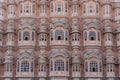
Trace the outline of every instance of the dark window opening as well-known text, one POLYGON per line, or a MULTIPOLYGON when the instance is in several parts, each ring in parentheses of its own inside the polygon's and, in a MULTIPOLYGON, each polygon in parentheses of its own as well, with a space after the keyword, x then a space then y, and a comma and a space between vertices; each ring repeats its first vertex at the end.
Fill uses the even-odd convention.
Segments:
POLYGON ((90 11, 91 14, 93 12, 91 8, 90 11))
POLYGON ((62 70, 61 67, 58 67, 58 71, 61 71, 62 70))
POLYGON ((95 70, 97 69, 93 68, 92 71, 95 72, 97 72, 95 70))
POLYGON ((58 12, 61 12, 61 8, 58 8, 58 12))
POLYGON ((68 38, 65 39, 68 40, 68 38))
POLYGON ((26 42, 28 39, 29 41, 28 37, 25 37, 26 42))
POLYGON ((61 36, 58 36, 58 40, 61 40, 61 36))
POLYGON ((53 38, 50 39, 53 40, 53 38))
POLYGON ((90 40, 95 40, 94 36, 93 38, 92 36, 90 40))
POLYGON ((29 13, 29 10, 26 10, 26 13, 29 13))

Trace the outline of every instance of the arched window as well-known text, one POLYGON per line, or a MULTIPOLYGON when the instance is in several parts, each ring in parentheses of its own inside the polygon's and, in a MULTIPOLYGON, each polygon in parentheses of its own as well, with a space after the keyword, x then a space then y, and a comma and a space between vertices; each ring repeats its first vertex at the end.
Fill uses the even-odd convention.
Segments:
POLYGON ((33 72, 34 68, 34 64, 35 63, 31 62, 31 72, 33 72))
POLYGON ((21 3, 20 6, 20 14, 22 15, 26 15, 24 16, 28 15, 26 16, 31 15, 35 14, 35 11, 36 7, 35 3, 27 2, 23 2, 25 3, 21 3))
POLYGON ((94 7, 92 3, 90 3, 89 9, 89 13, 94 13, 94 7))
POLYGON ((99 71, 102 72, 102 62, 100 62, 99 65, 99 71))
POLYGON ((88 62, 85 62, 85 72, 88 72, 88 62))
POLYGON ((29 72, 29 62, 27 61, 23 61, 21 64, 21 72, 29 72))
POLYGON ((12 64, 8 63, 6 64, 5 65, 5 72, 12 72, 12 64))
POLYGON ((39 71, 42 72, 46 72, 46 65, 44 64, 39 64, 39 71))
POLYGON ((86 5, 84 3, 82 10, 83 8, 83 14, 86 13, 86 5))
POLYGON ((117 41, 120 41, 120 33, 118 33, 117 36, 117 41))
POLYGON ((90 31, 89 34, 89 40, 93 40, 91 41, 96 40, 96 33, 94 31, 90 31))
POLYGON ((2 34, 0 34, 0 41, 2 41, 2 34))
POLYGON ((56 60, 54 64, 54 70, 57 71, 64 71, 64 61, 62 60, 56 60))
POLYGON ((51 60, 50 65, 50 70, 53 71, 53 62, 51 60))
POLYGON ((61 30, 56 30, 55 33, 55 40, 64 40, 64 32, 61 30))
POLYGON ((53 31, 50 32, 51 40, 53 40, 53 31))
POLYGON ((87 32, 85 30, 84 35, 85 38, 84 38, 86 42, 87 38, 87 32))
POLYGON ((68 8, 67 3, 65 3, 65 12, 67 12, 68 8))
POLYGON ((78 64, 73 64, 73 72, 79 72, 80 70, 80 65, 78 64))
POLYGON ((32 41, 34 41, 34 35, 35 35, 33 31, 32 33, 32 41))
POLYGON ((114 72, 114 64, 108 64, 107 67, 107 72, 114 72))
POLYGON ((19 70, 20 64, 18 60, 17 65, 17 72, 20 72, 20 68, 19 70))
POLYGON ((21 32, 19 32, 19 41, 21 41, 21 32))
POLYGON ((98 63, 95 61, 91 61, 90 64, 90 72, 98 72, 98 63))
POLYGON ((68 31, 66 31, 65 40, 69 40, 68 39, 69 36, 68 31))
POLYGON ((69 69, 69 63, 70 62, 66 61, 66 71, 70 70, 69 69))
POLYGON ((99 4, 95 2, 91 1, 89 2, 87 2, 82 5, 82 11, 83 15, 87 16, 86 15, 86 14, 89 15, 97 15, 99 12, 99 4))
POLYGON ((50 6, 51 8, 51 12, 53 12, 53 4, 52 2, 50 6))
POLYGON ((26 31, 26 32, 23 33, 23 40, 27 41, 30 40, 30 33, 26 31))
POLYGON ((110 17, 111 9, 110 5, 104 5, 103 8, 103 17, 110 17))
POLYGON ((57 12, 61 12, 62 11, 62 7, 61 3, 58 3, 57 8, 57 12))
POLYGON ((100 32, 98 32, 98 41, 100 41, 100 32))
POLYGON ((50 10, 52 13, 52 15, 54 11, 56 13, 62 13, 60 14, 65 13, 69 12, 68 11, 68 5, 67 1, 59 1, 55 0, 57 1, 52 1, 50 4, 50 10))

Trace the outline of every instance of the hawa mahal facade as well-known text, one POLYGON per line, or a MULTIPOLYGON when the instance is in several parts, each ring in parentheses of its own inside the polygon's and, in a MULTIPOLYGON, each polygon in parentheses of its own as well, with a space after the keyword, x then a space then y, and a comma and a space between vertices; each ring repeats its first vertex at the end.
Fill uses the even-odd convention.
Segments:
POLYGON ((0 80, 120 80, 120 0, 0 0, 0 80))

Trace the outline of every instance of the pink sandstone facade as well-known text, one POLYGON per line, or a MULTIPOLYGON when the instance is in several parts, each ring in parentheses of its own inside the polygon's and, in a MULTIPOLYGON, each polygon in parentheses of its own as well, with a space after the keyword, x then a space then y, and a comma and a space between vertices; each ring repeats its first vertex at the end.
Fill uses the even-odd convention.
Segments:
POLYGON ((120 80, 120 0, 0 0, 0 80, 120 80))

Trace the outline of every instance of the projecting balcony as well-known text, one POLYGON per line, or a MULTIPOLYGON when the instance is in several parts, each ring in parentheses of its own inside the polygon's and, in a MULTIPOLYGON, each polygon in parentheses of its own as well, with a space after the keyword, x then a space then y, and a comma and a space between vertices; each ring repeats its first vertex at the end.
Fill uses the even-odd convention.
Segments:
POLYGON ((0 20, 4 20, 5 19, 4 16, 0 16, 0 20))
POLYGON ((56 76, 60 77, 61 76, 69 76, 69 72, 67 71, 51 71, 49 76, 56 76))
POLYGON ((47 13, 40 13, 40 18, 45 18, 46 17, 47 19, 48 15, 47 13))
POLYGON ((99 18, 99 13, 83 13, 82 16, 82 18, 99 18))
POLYGON ((111 1, 109 0, 104 0, 102 1, 103 5, 107 4, 111 4, 111 1))
POLYGON ((77 13, 73 13, 72 12, 71 17, 78 17, 80 15, 77 13))
POLYGON ((35 12, 34 14, 32 13, 33 14, 27 13, 23 13, 19 14, 20 19, 21 18, 26 17, 30 17, 35 18, 36 16, 35 12))
POLYGON ((105 77, 115 77, 115 73, 113 72, 107 72, 107 76, 105 77))
POLYGON ((110 14, 108 15, 103 15, 102 19, 105 20, 106 19, 110 19, 111 21, 112 18, 110 14))
POLYGON ((120 2, 114 2, 113 4, 113 8, 120 8, 120 2))
POLYGON ((20 46, 26 46, 33 45, 34 46, 35 45, 35 41, 26 41, 22 40, 24 41, 19 41, 18 44, 20 46))
POLYGON ((50 43, 50 45, 62 45, 60 46, 65 45, 69 45, 69 44, 68 40, 52 40, 50 43))
POLYGON ((80 46, 80 41, 72 41, 72 46, 80 46))
POLYGON ((68 15, 68 13, 66 12, 53 12, 55 13, 51 12, 50 15, 50 17, 67 17, 68 15))
POLYGON ((16 18, 15 12, 14 14, 8 14, 8 18, 16 18))
POLYGON ((2 46, 2 41, 0 41, 0 46, 2 46))
POLYGON ((47 76, 46 72, 39 72, 38 75, 38 77, 47 77, 47 76))
POLYGON ((101 46, 101 41, 84 41, 84 46, 101 46))
POLYGON ((81 76, 80 72, 72 72, 72 77, 81 77, 81 76))
POLYGON ((113 46, 113 42, 111 41, 105 41, 105 46, 113 46))
POLYGON ((13 0, 9 0, 8 3, 8 5, 13 4, 15 5, 17 3, 13 0))
POLYGON ((32 72, 17 72, 16 75, 16 77, 34 77, 34 73, 32 72))
POLYGON ((7 41, 6 45, 9 46, 13 46, 14 45, 14 41, 7 41))
POLYGON ((115 16, 115 21, 119 21, 120 20, 120 16, 115 16))
POLYGON ((13 77, 13 73, 11 72, 4 72, 4 77, 13 77))
POLYGON ((47 46, 47 41, 39 41, 39 46, 47 46))
POLYGON ((117 41, 117 46, 120 46, 120 41, 117 41))
POLYGON ((103 73, 101 72, 85 72, 85 77, 103 77, 103 73))

